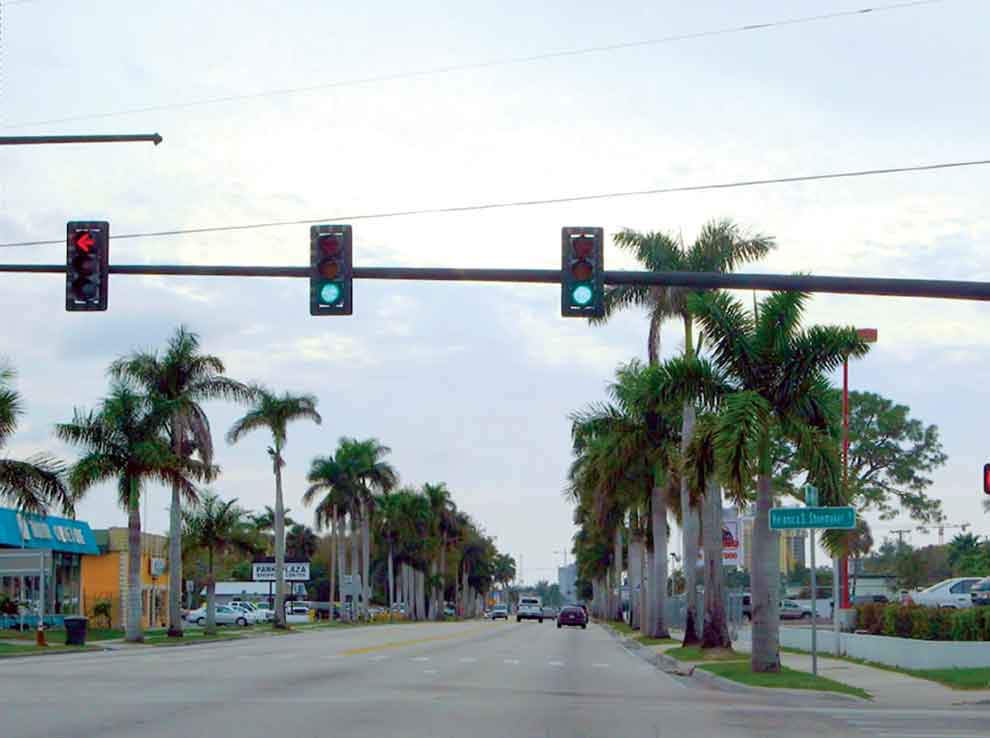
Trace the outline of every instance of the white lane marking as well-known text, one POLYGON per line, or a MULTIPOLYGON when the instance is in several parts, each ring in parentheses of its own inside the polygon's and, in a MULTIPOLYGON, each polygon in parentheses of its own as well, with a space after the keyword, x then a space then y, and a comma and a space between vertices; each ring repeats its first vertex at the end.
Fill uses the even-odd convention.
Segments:
POLYGON ((506 664, 517 665, 521 662, 517 659, 504 659, 503 662, 506 664))
POLYGON ((422 672, 425 674, 433 675, 438 673, 436 669, 427 669, 422 672))
POLYGON ((380 662, 385 660, 389 657, 382 655, 377 655, 372 657, 371 657, 370 661, 375 662, 380 662))
POLYGON ((594 663, 591 665, 595 668, 610 668, 610 665, 607 663, 594 663))
POLYGON ((559 661, 550 661, 547 663, 551 666, 556 667, 561 667, 563 666, 563 662, 559 661))
POLYGON ((477 658, 473 657, 463 657, 458 660, 462 663, 473 663, 477 662, 477 658))
POLYGON ((430 660, 430 657, 421 656, 419 657, 412 657, 411 659, 412 661, 421 662, 425 662, 430 660))

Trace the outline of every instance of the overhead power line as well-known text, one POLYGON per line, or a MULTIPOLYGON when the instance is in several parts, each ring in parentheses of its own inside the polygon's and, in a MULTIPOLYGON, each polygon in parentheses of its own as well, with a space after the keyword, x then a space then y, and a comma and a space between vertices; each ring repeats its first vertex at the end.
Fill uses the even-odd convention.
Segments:
POLYGON ((290 87, 187 101, 128 108, 112 111, 22 122, 4 127, 9 128, 93 120, 123 115, 182 109, 275 96, 309 93, 330 89, 392 82, 453 73, 537 62, 563 58, 619 51, 711 37, 861 16, 868 14, 900 10, 942 3, 948 0, 910 0, 905 2, 770 21, 619 43, 592 46, 527 55, 509 57, 372 76, 333 81, 306 86, 290 87))
MULTIPOLYGON (((990 159, 976 160, 817 174, 775 178, 742 180, 731 182, 600 193, 541 199, 495 202, 454 206, 344 215, 343 214, 314 218, 142 232, 113 235, 112 240, 134 239, 260 229, 326 223, 467 212, 522 207, 528 207, 640 196, 750 187, 764 185, 792 183, 915 172, 988 165, 990 159)), ((64 238, 56 239, 0 243, 0 248, 52 245, 64 243, 64 238)))

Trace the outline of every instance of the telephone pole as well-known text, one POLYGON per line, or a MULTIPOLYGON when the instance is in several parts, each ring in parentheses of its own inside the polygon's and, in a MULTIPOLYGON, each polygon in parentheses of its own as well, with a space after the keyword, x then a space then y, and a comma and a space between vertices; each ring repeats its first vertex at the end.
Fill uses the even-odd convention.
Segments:
POLYGON ((903 546, 903 539, 904 535, 912 532, 912 529, 896 529, 889 532, 898 536, 898 547, 903 546))

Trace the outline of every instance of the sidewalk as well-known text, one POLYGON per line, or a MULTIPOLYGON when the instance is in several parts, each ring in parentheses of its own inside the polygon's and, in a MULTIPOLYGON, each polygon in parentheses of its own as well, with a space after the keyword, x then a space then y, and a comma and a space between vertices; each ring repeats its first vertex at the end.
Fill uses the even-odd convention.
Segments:
MULTIPOLYGON (((941 707, 990 701, 990 690, 954 690, 935 682, 818 654, 818 675, 866 690, 873 696, 875 704, 882 706, 913 707, 941 707)), ((781 652, 781 663, 791 669, 812 673, 812 655, 781 652)), ((733 648, 742 653, 750 653, 751 642, 740 638, 733 642, 733 648)))

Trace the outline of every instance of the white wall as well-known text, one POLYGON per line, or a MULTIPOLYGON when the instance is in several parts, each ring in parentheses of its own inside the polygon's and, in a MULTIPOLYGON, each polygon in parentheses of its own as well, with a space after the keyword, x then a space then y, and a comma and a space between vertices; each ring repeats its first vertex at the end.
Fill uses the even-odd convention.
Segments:
MULTIPOLYGON (((954 642, 932 641, 847 633, 840 633, 840 654, 852 657, 903 668, 914 669, 985 667, 990 664, 990 642, 954 642)), ((781 627, 780 632, 780 646, 811 651, 811 628, 781 627)), ((826 656, 834 653, 834 632, 828 627, 818 628, 817 640, 819 653, 826 656)), ((750 650, 750 632, 740 632, 739 650, 750 650)))

